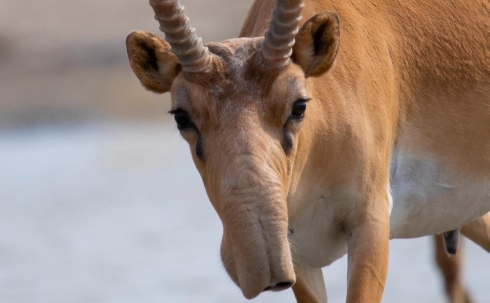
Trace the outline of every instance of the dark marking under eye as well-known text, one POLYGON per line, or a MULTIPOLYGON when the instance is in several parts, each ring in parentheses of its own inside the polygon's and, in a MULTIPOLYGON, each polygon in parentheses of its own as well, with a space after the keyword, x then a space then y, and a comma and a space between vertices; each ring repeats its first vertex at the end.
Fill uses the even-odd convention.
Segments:
POLYGON ((202 137, 200 134, 199 136, 196 143, 195 150, 197 157, 203 161, 204 159, 204 147, 202 137))
POLYGON ((293 140, 291 135, 285 128, 283 131, 283 135, 282 146, 284 151, 286 155, 289 155, 293 147, 293 140))
POLYGON ((147 60, 142 65, 145 70, 153 69, 154 70, 158 72, 159 70, 158 64, 158 60, 154 49, 150 48, 147 44, 141 42, 140 47, 143 51, 144 50, 147 56, 147 60))

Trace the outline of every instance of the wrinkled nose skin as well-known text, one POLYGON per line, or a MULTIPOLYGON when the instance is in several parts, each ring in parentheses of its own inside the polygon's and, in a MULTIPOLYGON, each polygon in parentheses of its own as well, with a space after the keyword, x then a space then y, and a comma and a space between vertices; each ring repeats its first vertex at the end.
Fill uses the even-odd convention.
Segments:
POLYGON ((251 299, 266 290, 281 290, 291 286, 296 282, 287 233, 288 229, 288 219, 286 195, 287 191, 285 187, 288 183, 284 178, 288 170, 288 164, 280 141, 262 129, 259 115, 255 110, 248 109, 233 117, 233 121, 227 121, 227 128, 221 128, 214 141, 208 143, 213 149, 206 160, 206 173, 202 174, 209 195, 222 222, 224 230, 221 248, 222 261, 230 277, 240 288, 246 298, 251 299))
POLYGON ((288 245, 280 245, 272 256, 260 254, 264 251, 260 244, 249 242, 241 245, 233 246, 229 243, 225 234, 222 241, 221 250, 221 256, 225 269, 231 278, 240 288, 247 299, 252 299, 256 297, 263 291, 281 291, 293 286, 296 280, 290 254, 288 245), (247 251, 244 247, 248 245, 253 249, 247 251))
POLYGON ((292 262, 289 243, 287 237, 287 217, 285 207, 285 202, 268 199, 262 202, 247 202, 242 200, 238 205, 230 206, 230 210, 225 215, 224 224, 224 233, 221 248, 221 256, 225 269, 234 282, 239 286, 247 299, 252 299, 258 296, 261 292, 269 290, 278 291, 286 289, 294 285, 296 279, 292 262))

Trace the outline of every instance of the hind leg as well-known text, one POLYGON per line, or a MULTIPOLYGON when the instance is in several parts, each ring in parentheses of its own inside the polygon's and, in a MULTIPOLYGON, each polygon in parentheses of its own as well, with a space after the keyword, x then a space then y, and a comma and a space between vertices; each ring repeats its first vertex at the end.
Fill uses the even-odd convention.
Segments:
POLYGON ((488 252, 490 252, 490 212, 476 220, 462 227, 461 232, 464 236, 468 238, 484 249, 488 252))
POLYGON ((435 244, 435 256, 438 267, 443 277, 446 293, 450 303, 470 303, 472 302, 467 292, 461 282, 462 260, 462 251, 460 250, 457 254, 450 256, 447 254, 443 238, 441 235, 434 236, 435 244))

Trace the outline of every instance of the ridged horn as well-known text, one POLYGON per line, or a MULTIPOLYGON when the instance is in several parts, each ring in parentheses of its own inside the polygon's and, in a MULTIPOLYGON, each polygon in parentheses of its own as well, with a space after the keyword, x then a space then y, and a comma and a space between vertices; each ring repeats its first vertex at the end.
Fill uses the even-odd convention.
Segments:
POLYGON ((303 0, 276 0, 276 5, 272 12, 272 18, 269 23, 269 28, 265 34, 265 38, 262 44, 261 51, 264 62, 268 67, 275 68, 282 67, 286 65, 290 62, 290 58, 292 54, 292 48, 295 42, 295 37, 298 32, 298 25, 302 18, 301 13, 304 6, 303 0))
POLYGON ((196 35, 195 28, 191 27, 188 17, 185 16, 184 7, 180 4, 178 0, 150 0, 149 2, 155 13, 155 19, 160 23, 160 30, 166 35, 165 40, 171 45, 171 50, 177 57, 179 64, 181 64, 183 72, 192 73, 204 72, 209 68, 212 59, 207 47, 204 46, 201 38, 196 35))

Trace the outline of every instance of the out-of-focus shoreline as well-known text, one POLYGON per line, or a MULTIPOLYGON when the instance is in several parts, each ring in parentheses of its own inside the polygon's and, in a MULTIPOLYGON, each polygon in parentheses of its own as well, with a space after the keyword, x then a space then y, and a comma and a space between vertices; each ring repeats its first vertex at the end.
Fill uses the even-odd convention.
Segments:
MULTIPOLYGON (((72 1, 51 0, 38 2, 12 1, 3 3, 0 17, 0 128, 27 127, 48 124, 112 120, 141 120, 158 121, 167 119, 166 113, 170 107, 168 94, 156 95, 145 90, 134 75, 128 64, 125 46, 126 36, 133 30, 145 30, 159 33, 158 24, 153 18, 153 13, 147 1, 113 0, 78 0, 72 1)), ((237 36, 252 0, 238 1, 214 0, 203 1, 185 0, 188 15, 204 41, 219 41, 237 36)))

